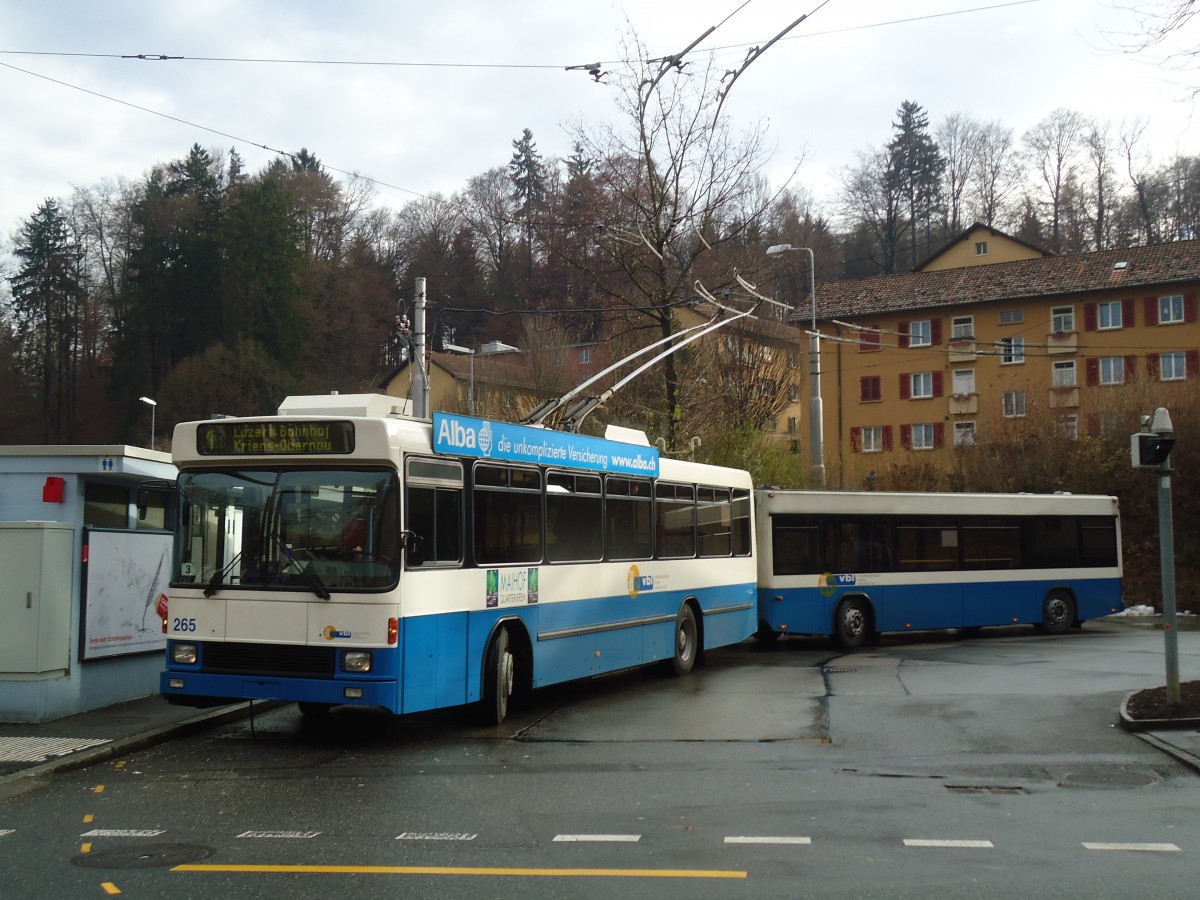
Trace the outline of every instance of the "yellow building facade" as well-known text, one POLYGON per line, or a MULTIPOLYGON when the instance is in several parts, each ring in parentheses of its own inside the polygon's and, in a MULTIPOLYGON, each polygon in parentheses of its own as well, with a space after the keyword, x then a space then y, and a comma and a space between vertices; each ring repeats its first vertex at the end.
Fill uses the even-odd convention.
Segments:
MULTIPOLYGON (((1197 298, 1200 294, 1200 240, 1055 257, 978 225, 946 249, 958 265, 947 265, 939 254, 916 273, 818 285, 818 329, 821 333, 821 390, 824 403, 824 457, 829 487, 862 488, 895 467, 950 464, 954 448, 1002 442, 1039 428, 1047 441, 1080 440, 1114 429, 1138 431, 1138 416, 1195 390, 1200 376, 1200 325, 1197 321, 1197 298), (988 254, 973 253, 980 240, 988 242, 988 254)), ((795 416, 805 417, 805 403, 794 404, 795 416)))

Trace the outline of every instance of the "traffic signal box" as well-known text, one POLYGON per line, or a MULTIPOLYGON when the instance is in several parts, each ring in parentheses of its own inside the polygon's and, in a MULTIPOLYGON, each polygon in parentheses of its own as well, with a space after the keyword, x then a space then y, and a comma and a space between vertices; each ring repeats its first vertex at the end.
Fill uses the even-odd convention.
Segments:
POLYGON ((1167 461, 1175 442, 1175 438, 1152 433, 1138 433, 1131 435, 1131 451, 1132 467, 1137 468, 1157 468, 1167 461))

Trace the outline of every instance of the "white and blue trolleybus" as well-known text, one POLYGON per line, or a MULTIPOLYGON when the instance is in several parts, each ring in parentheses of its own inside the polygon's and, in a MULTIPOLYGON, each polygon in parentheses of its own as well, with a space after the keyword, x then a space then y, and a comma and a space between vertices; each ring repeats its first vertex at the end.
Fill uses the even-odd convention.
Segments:
POLYGON ((174 431, 173 459, 178 469, 179 512, 173 576, 163 619, 169 643, 160 691, 172 703, 201 706, 247 699, 295 700, 308 715, 346 704, 381 707, 397 714, 475 703, 493 724, 504 719, 510 699, 538 687, 660 661, 683 676, 706 650, 746 640, 757 628, 752 489, 747 472, 664 458, 641 432, 610 428, 606 439, 437 412, 426 421, 402 415, 395 399, 378 394, 288 398, 275 416, 182 423, 174 431))
POLYGON ((1120 518, 1116 497, 1061 494, 1011 494, 836 492, 759 489, 756 493, 756 531, 759 543, 759 639, 772 640, 782 634, 828 635, 846 649, 860 646, 880 633, 1022 624, 1031 624, 1046 633, 1062 633, 1086 620, 1122 611, 1120 518))

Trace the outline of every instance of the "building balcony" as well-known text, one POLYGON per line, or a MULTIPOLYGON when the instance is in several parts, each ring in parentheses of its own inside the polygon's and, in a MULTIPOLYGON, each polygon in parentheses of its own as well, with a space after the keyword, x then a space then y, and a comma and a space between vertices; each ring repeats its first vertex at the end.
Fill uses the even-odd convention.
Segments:
POLYGON ((1052 355, 1077 353, 1078 349, 1078 332, 1055 332, 1048 335, 1047 340, 1047 352, 1052 355))
POLYGON ((975 350, 976 346, 974 341, 967 341, 958 340, 950 342, 948 350, 948 359, 950 363, 961 362, 973 362, 976 358, 975 350))
POLYGON ((952 394, 949 398, 949 414, 953 416, 958 415, 975 415, 978 411, 978 394, 952 394))
POLYGON ((1077 408, 1080 404, 1080 389, 1076 386, 1071 387, 1059 387, 1051 388, 1049 392, 1049 407, 1052 409, 1060 409, 1077 408))

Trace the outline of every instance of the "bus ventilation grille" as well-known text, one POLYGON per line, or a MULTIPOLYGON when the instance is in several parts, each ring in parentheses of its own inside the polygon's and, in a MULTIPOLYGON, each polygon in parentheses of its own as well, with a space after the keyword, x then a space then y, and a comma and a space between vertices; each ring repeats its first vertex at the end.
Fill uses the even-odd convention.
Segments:
POLYGON ((317 678, 328 678, 333 676, 337 653, 333 647, 318 647, 233 643, 204 643, 203 649, 202 672, 218 674, 254 674, 284 677, 317 678))

